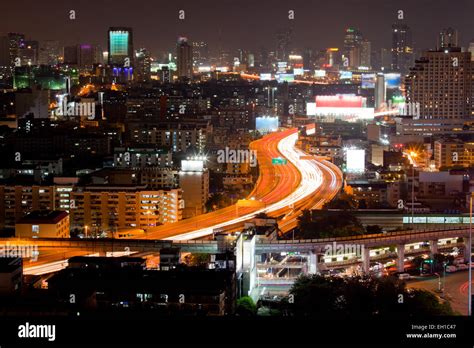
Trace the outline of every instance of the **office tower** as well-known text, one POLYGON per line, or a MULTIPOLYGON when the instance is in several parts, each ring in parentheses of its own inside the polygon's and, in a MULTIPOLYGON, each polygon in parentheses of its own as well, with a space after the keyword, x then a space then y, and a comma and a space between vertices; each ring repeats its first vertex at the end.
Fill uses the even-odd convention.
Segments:
POLYGON ((208 44, 205 42, 202 41, 198 42, 193 42, 192 44, 193 64, 196 66, 200 66, 209 64, 209 59, 208 44))
POLYGON ((363 40, 360 47, 361 47, 360 52, 360 66, 361 66, 369 68, 371 67, 371 45, 370 41, 367 40, 363 40))
POLYGON ((150 56, 148 52, 145 48, 141 48, 136 51, 135 56, 135 60, 137 80, 142 81, 147 81, 150 79, 151 65, 151 60, 150 56))
POLYGON ((182 161, 181 170, 179 173, 179 185, 183 192, 182 196, 184 203, 183 218, 188 218, 205 213, 205 205, 209 197, 209 171, 204 166, 204 160, 197 158, 190 158, 192 159, 182 161))
POLYGON ((75 45, 73 46, 68 46, 64 47, 64 56, 63 61, 65 64, 72 65, 77 65, 79 60, 78 57, 78 53, 77 46, 75 45))
POLYGON ((192 48, 185 37, 179 37, 177 44, 177 68, 178 78, 188 78, 188 79, 192 78, 193 69, 192 62, 193 64, 192 56, 193 58, 192 48))
POLYGON ((337 64, 340 60, 340 53, 338 48, 328 48, 326 51, 325 64, 327 67, 331 67, 337 64))
POLYGON ((383 68, 383 70, 390 70, 392 65, 392 54, 391 49, 387 48, 381 48, 380 55, 380 68, 383 68))
POLYGON ((39 52, 39 64, 44 65, 50 65, 48 66, 56 65, 60 62, 60 58, 62 54, 60 46, 59 41, 53 40, 40 41, 39 52))
POLYGON ((82 44, 77 46, 78 52, 78 63, 79 67, 84 68, 92 68, 92 67, 95 62, 94 61, 94 53, 95 49, 93 45, 87 44, 82 44))
POLYGON ((427 119, 459 120, 471 117, 472 107, 472 75, 473 71, 471 61, 471 52, 462 52, 460 47, 454 47, 448 48, 444 47, 443 49, 425 52, 424 56, 415 62, 415 66, 405 80, 407 98, 407 102, 412 103, 419 103, 420 107, 420 118, 427 119))
POLYGON ((354 68, 358 68, 361 64, 361 57, 363 37, 361 32, 357 29, 353 28, 347 28, 345 32, 343 53, 345 60, 348 59, 348 65, 344 67, 354 68))
POLYGON ((94 64, 104 64, 104 59, 103 50, 101 46, 99 45, 94 45, 94 64))
POLYGON ((458 33, 456 29, 450 28, 445 28, 440 31, 438 38, 438 49, 440 50, 446 48, 455 47, 459 47, 458 42, 458 33))
POLYGON ((277 36, 276 59, 280 61, 287 61, 290 53, 290 45, 292 34, 292 29, 290 26, 288 29, 280 31, 277 35, 277 36))
POLYGON ((38 41, 24 41, 18 49, 18 56, 20 59, 20 63, 22 66, 25 65, 37 65, 38 61, 38 47, 39 49, 38 41))
POLYGON ((313 55, 313 51, 309 48, 305 48, 304 52, 303 53, 303 65, 304 69, 308 69, 309 70, 314 69, 313 55))
POLYGON ((370 66, 370 42, 364 39, 361 32, 357 29, 353 28, 347 28, 344 38, 344 47, 342 53, 344 56, 343 64, 349 60, 347 65, 343 65, 346 67, 353 68, 357 69, 359 66, 370 66))
POLYGON ((237 49, 237 56, 238 57, 234 57, 234 66, 235 64, 235 59, 237 58, 240 65, 241 64, 247 64, 247 51, 244 49, 237 49))
POLYGON ((19 57, 19 49, 24 46, 24 41, 25 39, 24 34, 14 33, 8 33, 7 35, 9 43, 9 47, 10 63, 11 66, 15 66, 15 63, 19 57))
POLYGON ((255 67, 255 55, 252 53, 248 53, 247 58, 248 63, 248 67, 253 68, 251 67, 255 67))
POLYGON ((413 64, 413 49, 412 36, 411 29, 407 25, 403 24, 393 24, 392 27, 392 62, 391 66, 392 70, 399 72, 404 75, 408 73, 410 68, 413 64))
POLYGON ((134 51, 133 50, 133 33, 131 28, 125 27, 110 27, 108 31, 108 64, 114 66, 122 67, 127 66, 133 66, 134 51))

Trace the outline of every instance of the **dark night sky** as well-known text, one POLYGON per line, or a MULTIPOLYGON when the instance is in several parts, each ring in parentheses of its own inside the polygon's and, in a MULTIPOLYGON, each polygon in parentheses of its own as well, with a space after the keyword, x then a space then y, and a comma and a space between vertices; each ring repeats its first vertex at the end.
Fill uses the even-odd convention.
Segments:
POLYGON ((13 31, 25 33, 28 38, 40 40, 56 39, 65 44, 78 43, 99 43, 106 49, 106 31, 109 26, 131 26, 134 30, 134 47, 148 47, 154 55, 173 47, 177 37, 183 35, 190 39, 207 41, 212 52, 219 47, 255 49, 263 45, 269 49, 275 48, 275 33, 288 25, 287 13, 289 9, 295 10, 293 46, 320 49, 327 47, 341 47, 344 29, 349 26, 358 27, 375 48, 390 46, 390 26, 396 20, 397 10, 404 9, 406 22, 412 28, 416 48, 430 48, 435 46, 437 33, 441 28, 451 26, 459 30, 461 44, 465 46, 474 36, 474 0, 285 0, 122 0, 15 0, 2 2, 2 12, 0 24, 0 34, 13 31), (186 10, 186 20, 178 20, 178 9, 186 10), (69 20, 69 9, 76 9, 76 21, 69 20))

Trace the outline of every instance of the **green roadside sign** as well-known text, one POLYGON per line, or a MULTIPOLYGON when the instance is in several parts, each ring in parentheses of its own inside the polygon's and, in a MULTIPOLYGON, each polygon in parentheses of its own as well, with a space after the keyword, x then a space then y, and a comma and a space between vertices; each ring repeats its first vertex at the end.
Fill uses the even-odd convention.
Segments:
POLYGON ((279 158, 273 158, 272 160, 272 164, 275 165, 286 165, 287 163, 287 159, 278 157, 279 158))

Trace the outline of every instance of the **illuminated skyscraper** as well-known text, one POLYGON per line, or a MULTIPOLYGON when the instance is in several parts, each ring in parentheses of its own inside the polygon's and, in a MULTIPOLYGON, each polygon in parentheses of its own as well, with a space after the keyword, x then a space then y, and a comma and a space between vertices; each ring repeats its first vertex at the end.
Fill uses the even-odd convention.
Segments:
POLYGON ((414 67, 410 70, 410 74, 405 79, 407 102, 420 105, 420 118, 425 119, 461 120, 472 117, 473 106, 472 97, 473 84, 472 79, 472 75, 471 52, 462 52, 460 47, 446 47, 439 50, 426 52, 416 63, 414 67))
POLYGON ((187 38, 183 37, 179 37, 177 45, 177 68, 178 78, 192 78, 193 70, 193 58, 192 47, 188 43, 187 38))
POLYGON ((135 60, 137 80, 142 81, 147 81, 150 79, 151 65, 151 60, 150 56, 148 52, 145 48, 141 48, 135 51, 135 60))
POLYGON ((345 67, 356 68, 361 65, 361 58, 363 38, 362 33, 358 29, 352 28, 347 28, 345 33, 343 54, 346 59, 348 59, 348 65, 345 65, 345 67))
POLYGON ((410 68, 413 64, 413 49, 411 29, 407 25, 403 24, 393 24, 392 27, 392 63, 391 68, 403 74, 407 74, 410 68))
POLYGON ((122 67, 125 66, 133 66, 134 51, 133 50, 133 34, 131 28, 123 27, 110 27, 108 33, 108 64, 110 65, 122 67))

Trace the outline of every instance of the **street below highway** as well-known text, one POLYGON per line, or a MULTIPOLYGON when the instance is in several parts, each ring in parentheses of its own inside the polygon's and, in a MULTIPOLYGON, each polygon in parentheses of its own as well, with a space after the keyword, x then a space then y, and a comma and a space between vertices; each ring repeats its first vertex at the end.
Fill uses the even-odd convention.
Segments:
POLYGON ((443 297, 449 301, 454 311, 466 316, 468 312, 468 270, 451 273, 446 273, 445 280, 441 274, 441 286, 442 288, 444 283, 444 296, 437 291, 439 286, 439 277, 436 276, 432 277, 421 277, 407 282, 407 287, 427 290, 432 292, 441 297, 443 297))

